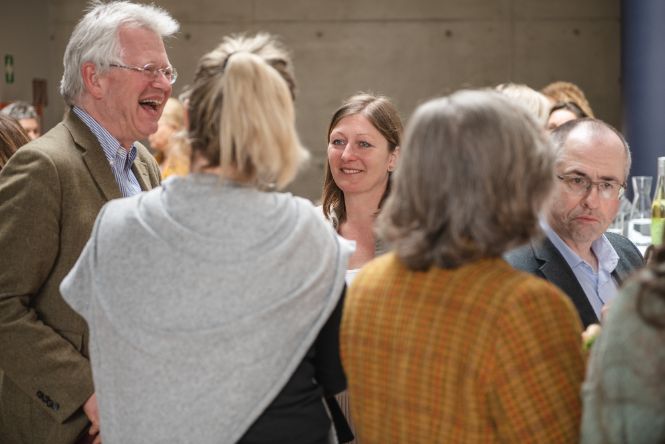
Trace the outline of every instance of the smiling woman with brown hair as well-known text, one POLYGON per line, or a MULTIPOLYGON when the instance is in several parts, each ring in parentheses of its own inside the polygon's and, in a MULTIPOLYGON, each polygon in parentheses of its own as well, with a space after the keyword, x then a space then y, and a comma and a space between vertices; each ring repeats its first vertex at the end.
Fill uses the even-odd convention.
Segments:
POLYGON ((374 234, 374 221, 391 188, 391 176, 399 160, 402 123, 395 105, 387 97, 368 93, 360 93, 346 99, 340 108, 333 114, 328 131, 328 160, 325 167, 322 203, 324 216, 332 221, 333 225, 340 235, 356 242, 356 250, 350 260, 347 276, 347 284, 351 281, 353 276, 364 264, 376 256, 385 252, 385 248, 374 234))
POLYGON ((167 101, 162 114, 158 122, 158 127, 157 131, 149 136, 150 146, 160 167, 162 179, 165 179, 172 175, 186 175, 189 171, 191 153, 186 139, 185 128, 186 113, 184 105, 176 98, 171 97, 167 101))
MULTIPOLYGON (((328 130, 327 162, 325 166, 322 205, 323 213, 340 235, 355 242, 356 249, 350 259, 345 278, 348 286, 362 266, 375 257, 386 252, 385 244, 375 235, 375 219, 391 189, 391 177, 399 159, 401 138, 403 129, 399 114, 395 106, 389 98, 371 93, 358 93, 346 99, 333 115, 328 130)), ((338 395, 337 400, 352 429, 353 424, 347 392, 338 395)), ((342 437, 351 438, 345 435, 342 431, 342 437)))

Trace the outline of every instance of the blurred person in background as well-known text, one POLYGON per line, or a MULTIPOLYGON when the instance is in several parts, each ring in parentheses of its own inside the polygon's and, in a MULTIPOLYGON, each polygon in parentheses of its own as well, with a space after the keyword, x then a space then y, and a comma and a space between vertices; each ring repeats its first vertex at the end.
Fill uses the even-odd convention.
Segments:
POLYGON ((162 115, 159 120, 157 131, 149 136, 149 142, 151 147, 154 151, 155 157, 160 167, 162 178, 163 180, 172 175, 186 175, 189 171, 191 153, 187 143, 185 131, 185 108, 181 102, 175 98, 169 98, 164 108, 162 115))
POLYGON ((545 128, 550 113, 551 103, 544 95, 524 84, 506 83, 497 86, 495 89, 509 98, 527 109, 536 120, 545 128))
POLYGON ((655 250, 647 267, 636 274, 621 291, 609 308, 601 333, 592 346, 586 378, 582 388, 583 408, 581 444, 614 444, 665 443, 665 320, 665 247, 655 250))
POLYGON ((569 101, 556 103, 551 109, 547 122, 547 129, 551 131, 568 121, 580 118, 588 117, 576 103, 571 101, 569 101))
POLYGON ((541 93, 548 97, 552 104, 553 105, 560 102, 573 102, 578 105, 586 117, 594 118, 595 116, 590 104, 581 88, 572 82, 564 81, 556 81, 547 85, 540 90, 541 93))
POLYGON ((0 113, 7 115, 16 119, 26 132, 31 140, 34 140, 41 135, 41 128, 39 116, 34 107, 27 102, 17 101, 10 104, 1 110, 0 113))
POLYGON ((22 146, 29 142, 30 140, 26 132, 14 118, 0 113, 0 172, 11 156, 22 146))
POLYGON ((111 202, 100 211, 91 239, 61 288, 67 302, 86 319, 91 331, 93 376, 98 393, 102 439, 112 443, 146 442, 236 443, 328 443, 332 427, 322 399, 345 390, 346 382, 339 355, 339 326, 343 301, 344 275, 352 248, 337 235, 308 200, 279 192, 293 180, 301 163, 308 157, 296 134, 293 98, 295 86, 289 53, 269 34, 227 37, 217 48, 203 56, 197 67, 189 98, 189 134, 193 151, 192 174, 172 178, 161 187, 142 195, 111 202), (145 278, 157 269, 161 272, 159 279, 145 278), (129 269, 137 278, 126 278, 129 269))
POLYGON ((395 249, 363 266, 350 288, 344 311, 341 337, 342 357, 349 384, 349 394, 356 427, 362 443, 504 442, 519 443, 572 443, 578 439, 581 407, 579 390, 584 370, 579 321, 572 305, 562 292, 546 281, 515 270, 500 257, 505 250, 528 241, 538 230, 538 214, 553 185, 553 151, 541 125, 527 110, 494 91, 460 91, 448 97, 432 100, 418 107, 407 127, 400 164, 396 171, 392 192, 378 218, 378 233, 395 249))

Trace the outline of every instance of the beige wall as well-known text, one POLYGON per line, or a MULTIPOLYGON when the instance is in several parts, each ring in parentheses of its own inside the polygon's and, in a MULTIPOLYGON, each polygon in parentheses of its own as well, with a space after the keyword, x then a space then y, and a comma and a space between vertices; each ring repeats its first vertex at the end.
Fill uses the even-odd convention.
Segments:
MULTIPOLYGON (((344 97, 361 90, 373 90, 393 97, 406 120, 415 107, 424 100, 465 87, 482 87, 508 81, 522 82, 538 89, 551 81, 563 79, 575 82, 584 89, 598 117, 617 125, 620 119, 620 15, 619 0, 300 0, 157 0, 158 4, 172 13, 183 25, 179 36, 168 44, 170 57, 180 74, 174 93, 191 80, 198 57, 212 48, 225 35, 232 32, 266 31, 280 35, 293 52, 298 83, 297 111, 298 125, 303 142, 312 150, 313 160, 291 189, 296 193, 314 199, 320 194, 321 172, 325 161, 326 133, 329 118, 344 97)), ((62 72, 62 57, 67 40, 85 5, 82 0, 0 0, 0 55, 10 52, 16 56, 17 83, 11 87, 0 85, 0 101, 31 96, 31 77, 48 77, 50 104, 46 111, 46 126, 56 124, 64 109, 56 89, 62 72)))

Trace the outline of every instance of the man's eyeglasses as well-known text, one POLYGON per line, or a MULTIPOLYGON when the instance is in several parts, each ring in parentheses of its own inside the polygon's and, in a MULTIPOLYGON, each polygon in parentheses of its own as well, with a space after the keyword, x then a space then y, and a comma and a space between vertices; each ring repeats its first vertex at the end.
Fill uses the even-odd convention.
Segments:
POLYGON ((585 176, 575 175, 557 175, 556 177, 560 180, 565 183, 569 190, 573 193, 580 196, 587 195, 590 191, 592 186, 596 185, 600 197, 607 200, 621 198, 625 190, 625 185, 614 181, 601 181, 595 182, 585 176))
POLYGON ((178 75, 176 69, 172 67, 160 68, 153 64, 147 64, 142 67, 129 66, 117 64, 110 64, 109 66, 114 68, 118 68, 130 70, 140 72, 148 76, 152 79, 157 79, 161 73, 172 86, 175 83, 178 75))

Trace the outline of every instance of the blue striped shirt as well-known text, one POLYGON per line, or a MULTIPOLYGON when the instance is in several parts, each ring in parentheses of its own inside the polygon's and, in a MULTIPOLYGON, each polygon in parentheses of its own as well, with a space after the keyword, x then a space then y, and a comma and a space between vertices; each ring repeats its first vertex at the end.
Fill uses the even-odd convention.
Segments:
POLYGON ((131 168, 137 155, 137 149, 133 144, 129 151, 123 148, 118 140, 114 138, 111 134, 86 112, 80 108, 74 106, 73 111, 89 128, 98 140, 103 150, 111 168, 122 195, 126 197, 138 194, 142 191, 139 183, 131 168))

